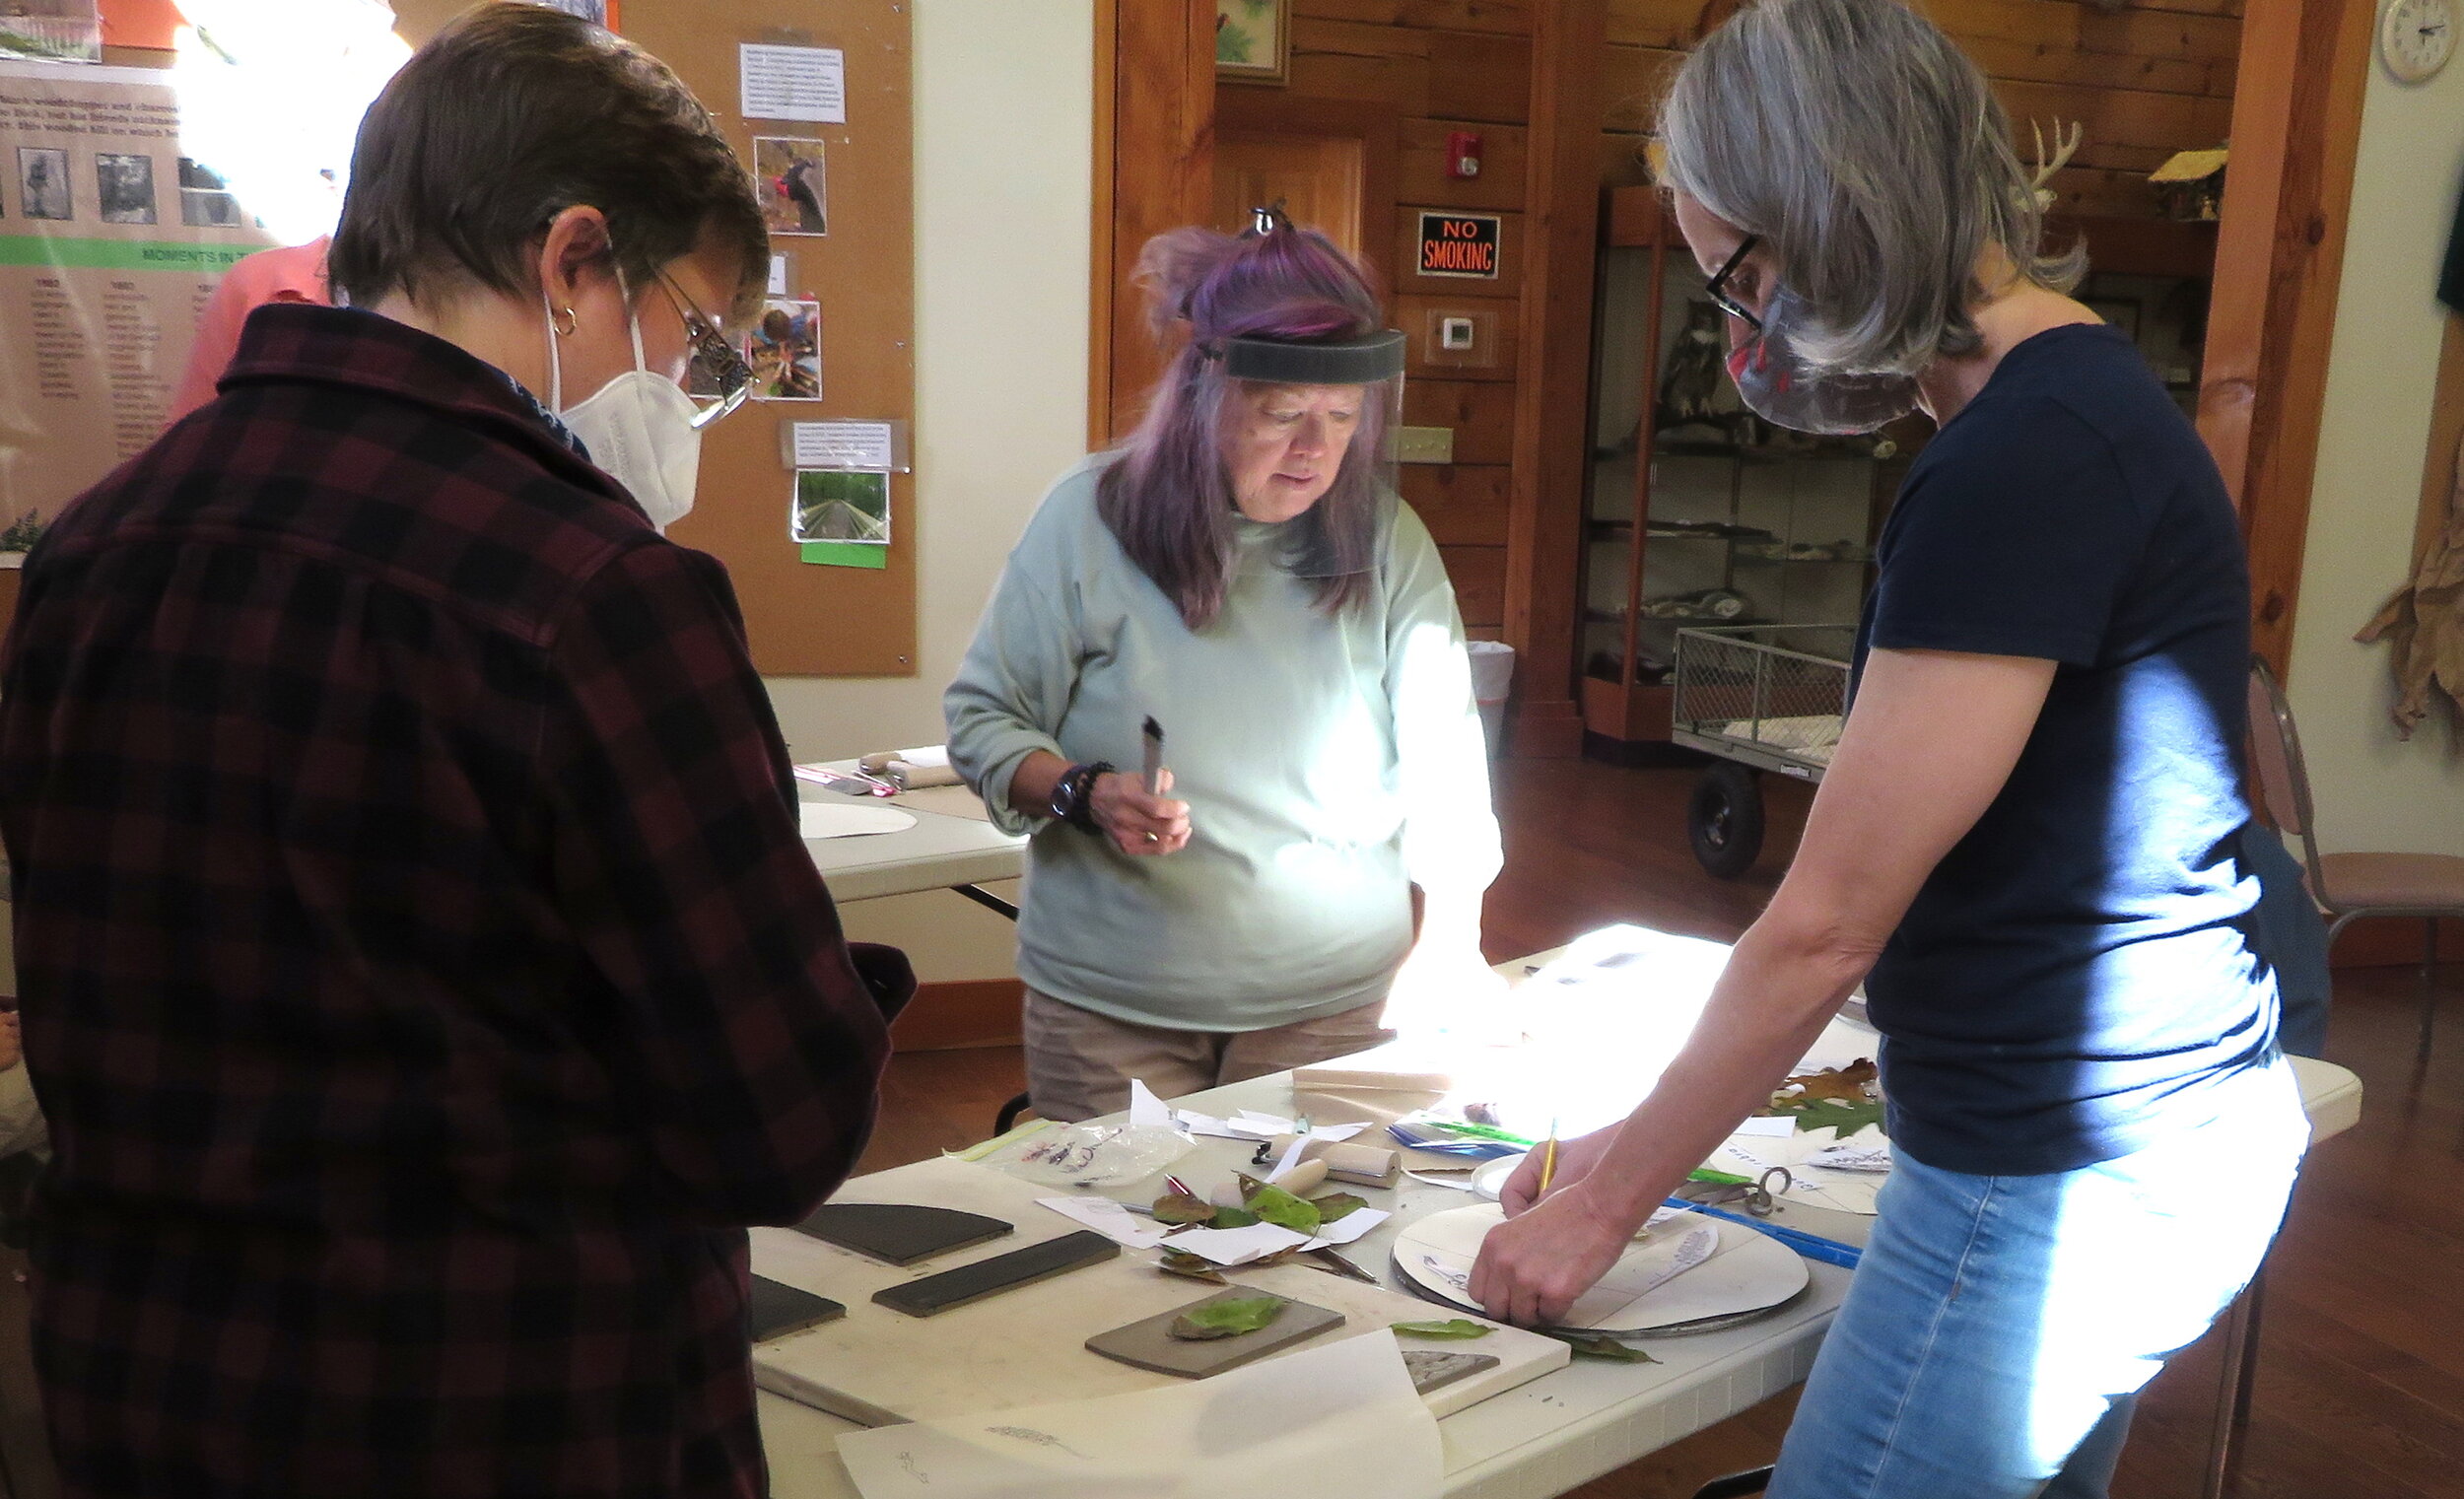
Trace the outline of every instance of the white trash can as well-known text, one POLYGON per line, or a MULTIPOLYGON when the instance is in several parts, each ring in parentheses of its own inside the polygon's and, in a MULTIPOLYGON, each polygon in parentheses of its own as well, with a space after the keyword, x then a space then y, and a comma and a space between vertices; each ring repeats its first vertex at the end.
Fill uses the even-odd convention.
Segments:
POLYGON ((1504 714, 1511 684, 1515 652, 1511 646, 1495 642, 1473 641, 1467 644, 1474 698, 1485 733, 1489 755, 1493 760, 1499 754, 1502 738, 1504 714))

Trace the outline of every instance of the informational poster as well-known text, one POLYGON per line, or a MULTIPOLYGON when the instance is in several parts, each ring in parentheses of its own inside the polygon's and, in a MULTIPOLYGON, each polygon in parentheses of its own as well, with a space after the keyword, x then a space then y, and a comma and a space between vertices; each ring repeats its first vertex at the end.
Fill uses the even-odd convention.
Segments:
POLYGON ((838 48, 744 43, 739 45, 740 111, 746 118, 846 124, 845 52, 838 48))
POLYGON ((906 451, 905 422, 877 420, 829 420, 786 423, 786 457, 789 467, 799 469, 835 469, 908 472, 910 467, 906 451))
POLYGON ((44 517, 158 437, 185 363, 203 302, 230 264, 274 240, 229 194, 220 175, 183 154, 180 105, 171 73, 153 70, 0 61, 0 323, 10 336, 0 339, 0 529, 35 514, 44 517))

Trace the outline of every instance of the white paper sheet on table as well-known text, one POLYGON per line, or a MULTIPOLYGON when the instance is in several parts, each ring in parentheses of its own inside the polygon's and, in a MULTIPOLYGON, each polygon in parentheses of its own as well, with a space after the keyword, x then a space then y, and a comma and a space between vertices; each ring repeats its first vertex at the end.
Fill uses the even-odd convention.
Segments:
POLYGON ((1318 1235, 1307 1243, 1311 1249, 1351 1244, 1368 1233, 1392 1216, 1387 1210, 1359 1207, 1333 1223, 1321 1225, 1318 1235))
POLYGON ((1115 1199, 1098 1196, 1037 1198, 1038 1203, 1111 1239, 1127 1248, 1134 1250, 1152 1249, 1164 1241, 1170 1227, 1135 1215, 1115 1199))
POLYGON ((1170 1247, 1199 1256, 1219 1265, 1233 1266, 1309 1243, 1308 1236, 1275 1224, 1263 1222, 1233 1229, 1195 1228, 1172 1237, 1170 1247))
POLYGON ((911 813, 892 807, 838 801, 824 802, 806 801, 800 803, 800 837, 809 840, 893 833, 917 826, 917 818, 911 813))
POLYGON ((1106 1499, 1169 1495, 1179 1499, 1257 1499, 1301 1475, 1341 1476, 1327 1488, 1348 1499, 1432 1499, 1441 1491, 1443 1461, 1436 1421, 1415 1392, 1391 1333, 1339 1339, 1209 1378, 1118 1397, 851 1432, 838 1438, 838 1452, 863 1499, 1106 1499))

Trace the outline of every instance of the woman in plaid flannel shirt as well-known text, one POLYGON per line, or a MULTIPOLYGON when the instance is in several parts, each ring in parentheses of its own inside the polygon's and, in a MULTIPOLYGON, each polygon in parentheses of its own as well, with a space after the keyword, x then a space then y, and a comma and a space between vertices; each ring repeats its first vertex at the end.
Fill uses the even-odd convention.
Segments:
POLYGON ((35 1353, 66 1492, 80 1496, 760 1496, 766 1487, 745 1341, 746 1224, 795 1222, 851 1169, 869 1126, 890 1010, 913 987, 898 953, 850 951, 798 831, 787 759, 721 566, 663 539, 632 496, 532 397, 554 360, 577 402, 641 365, 678 379, 709 319, 757 296, 768 248, 752 184, 706 112, 656 59, 587 24, 540 7, 499 4, 464 17, 410 60, 368 116, 330 270, 353 307, 268 306, 252 315, 217 397, 64 511, 28 566, 0 690, 0 826, 13 863, 27 1048, 58 1152, 36 1211, 35 1353))

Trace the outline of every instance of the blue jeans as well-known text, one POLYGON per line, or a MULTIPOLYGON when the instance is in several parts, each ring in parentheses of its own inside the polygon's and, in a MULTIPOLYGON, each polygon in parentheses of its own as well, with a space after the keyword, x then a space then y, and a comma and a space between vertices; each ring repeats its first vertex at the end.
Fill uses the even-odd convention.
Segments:
POLYGON ((2280 1061, 2219 1085, 2217 1119, 2127 1156, 2071 1172, 1996 1178, 1940 1171, 1902 1156, 1882 1191, 1873 1235, 1840 1312, 1816 1359, 1767 1493, 1774 1499, 2100 1499, 2127 1432, 2131 1399, 2171 1354, 2198 1338, 2252 1277, 2279 1226, 2308 1132, 2290 1066, 2280 1061))

